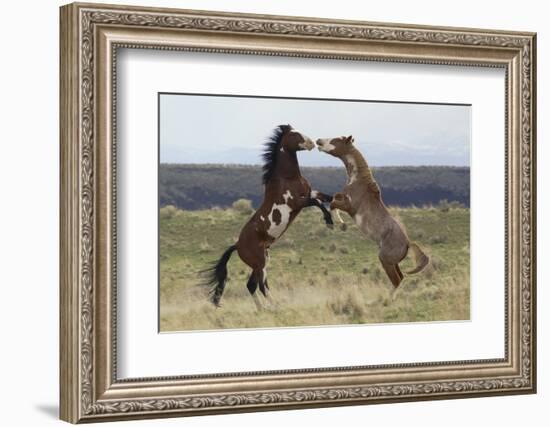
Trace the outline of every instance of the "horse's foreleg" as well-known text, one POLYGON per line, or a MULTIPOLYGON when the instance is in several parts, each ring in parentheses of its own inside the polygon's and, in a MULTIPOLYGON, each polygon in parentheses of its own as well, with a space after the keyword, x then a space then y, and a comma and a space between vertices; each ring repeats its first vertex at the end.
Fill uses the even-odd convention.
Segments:
POLYGON ((347 229, 347 225, 342 218, 340 211, 338 208, 331 208, 331 213, 336 216, 337 219, 340 224, 341 229, 342 231, 346 231, 347 229))
MULTIPOLYGON (((323 203, 331 203, 334 199, 332 195, 330 195, 314 190, 310 194, 310 198, 321 203, 314 205, 320 207, 323 212, 325 221, 329 225, 333 225, 332 216, 330 214, 333 210, 329 211, 330 221, 326 213, 326 209, 324 209, 323 203)), ((340 223, 344 223, 343 219, 342 219, 338 210, 337 209, 335 213, 340 223)))
POLYGON ((333 196, 314 190, 312 190, 310 194, 310 198, 319 200, 320 201, 324 203, 329 203, 333 201, 333 196))
POLYGON ((342 224, 344 223, 344 222, 341 216, 340 211, 339 209, 335 208, 333 209, 331 209, 331 211, 336 217, 338 221, 342 224))
POLYGON ((308 206, 314 206, 320 208, 323 213, 323 217, 325 222, 331 229, 334 224, 331 213, 329 211, 323 204, 319 199, 311 198, 310 198, 308 202, 308 206))

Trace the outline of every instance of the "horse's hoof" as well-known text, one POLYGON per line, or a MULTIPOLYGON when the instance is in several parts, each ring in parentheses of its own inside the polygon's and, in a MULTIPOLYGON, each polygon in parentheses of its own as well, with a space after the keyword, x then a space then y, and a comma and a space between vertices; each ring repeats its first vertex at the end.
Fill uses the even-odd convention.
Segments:
POLYGON ((342 223, 340 227, 342 231, 346 231, 347 229, 347 225, 346 223, 342 223))

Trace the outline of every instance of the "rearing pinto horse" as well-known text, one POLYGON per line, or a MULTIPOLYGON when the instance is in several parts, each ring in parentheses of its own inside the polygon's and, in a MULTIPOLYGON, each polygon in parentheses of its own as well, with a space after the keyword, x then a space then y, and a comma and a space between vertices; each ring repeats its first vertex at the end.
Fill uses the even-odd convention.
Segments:
POLYGON ((315 206, 322 210, 326 224, 332 227, 333 221, 330 213, 322 202, 332 202, 332 197, 316 191, 312 191, 309 182, 301 175, 297 157, 297 151, 313 149, 315 145, 311 139, 288 125, 280 125, 275 129, 273 134, 265 145, 263 173, 264 197, 262 204, 242 229, 237 242, 226 250, 218 261, 209 269, 204 271, 207 275, 207 284, 212 286, 210 297, 212 303, 219 308, 227 277, 227 264, 232 254, 236 249, 241 260, 251 268, 252 272, 248 280, 247 287, 258 309, 263 308, 256 291, 258 287, 266 299, 270 299, 266 268, 269 247, 279 239, 304 207, 315 206))

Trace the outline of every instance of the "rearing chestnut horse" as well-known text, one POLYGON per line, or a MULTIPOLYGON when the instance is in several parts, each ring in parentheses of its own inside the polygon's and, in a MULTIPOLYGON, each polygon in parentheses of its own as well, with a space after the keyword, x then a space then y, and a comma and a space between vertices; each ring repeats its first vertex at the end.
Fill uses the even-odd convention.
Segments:
POLYGON ((304 207, 315 206, 322 210, 326 224, 332 226, 333 222, 330 212, 324 207, 323 202, 332 202, 332 197, 316 191, 312 191, 309 182, 301 175, 297 157, 297 151, 313 149, 315 145, 311 139, 294 129, 289 125, 279 125, 265 146, 263 171, 264 197, 262 204, 241 230, 237 243, 229 247, 213 267, 203 272, 208 274, 207 284, 212 286, 210 298, 214 305, 219 306, 227 278, 227 264, 232 254, 236 249, 241 260, 251 268, 252 272, 248 280, 247 287, 258 309, 263 308, 256 292, 258 287, 266 299, 270 299, 267 280, 266 263, 270 246, 279 239, 304 207))

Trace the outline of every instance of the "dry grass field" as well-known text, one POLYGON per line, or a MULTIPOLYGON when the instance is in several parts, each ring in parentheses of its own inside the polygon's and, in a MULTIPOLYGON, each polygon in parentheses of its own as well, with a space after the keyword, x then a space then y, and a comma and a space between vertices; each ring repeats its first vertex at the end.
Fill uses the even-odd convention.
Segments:
MULTIPOLYGON (((304 326, 398 322, 465 320, 470 317, 470 209, 444 203, 435 207, 390 209, 407 228, 410 239, 417 241, 431 257, 431 263, 422 273, 406 277, 393 301, 391 297, 391 285, 378 262, 376 245, 363 236, 347 215, 343 215, 348 226, 346 232, 337 226, 329 230, 322 221, 320 211, 312 208, 304 210, 279 241, 271 248, 268 269, 269 285, 277 306, 258 312, 245 286, 251 270, 234 253, 228 265, 229 276, 221 308, 215 308, 207 299, 209 289, 201 286, 198 272, 217 260, 226 248, 235 242, 239 232, 250 214, 246 209, 214 209, 188 212, 168 205, 160 210, 160 330, 165 331, 304 326)), ((413 266, 413 259, 409 256, 401 265, 403 272, 413 266)))

